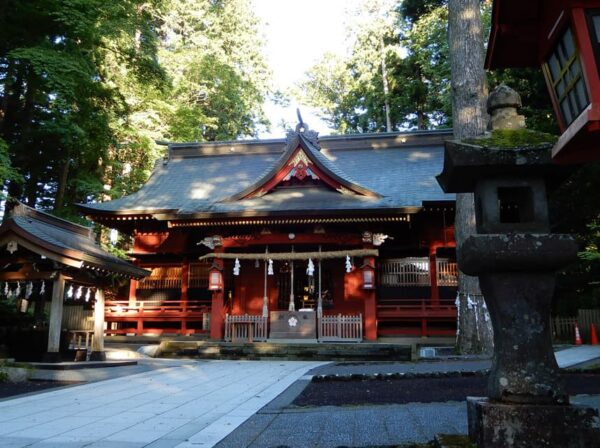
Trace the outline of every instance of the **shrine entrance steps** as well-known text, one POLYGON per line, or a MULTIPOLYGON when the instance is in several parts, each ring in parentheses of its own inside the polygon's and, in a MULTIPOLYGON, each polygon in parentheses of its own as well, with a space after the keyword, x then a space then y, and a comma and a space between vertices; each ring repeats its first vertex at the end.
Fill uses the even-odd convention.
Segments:
POLYGON ((355 361, 410 361, 412 349, 411 345, 376 343, 304 343, 295 341, 291 343, 277 342, 233 343, 227 342, 170 340, 162 339, 156 353, 155 357, 172 358, 218 359, 245 359, 250 360, 273 359, 300 360, 355 361))

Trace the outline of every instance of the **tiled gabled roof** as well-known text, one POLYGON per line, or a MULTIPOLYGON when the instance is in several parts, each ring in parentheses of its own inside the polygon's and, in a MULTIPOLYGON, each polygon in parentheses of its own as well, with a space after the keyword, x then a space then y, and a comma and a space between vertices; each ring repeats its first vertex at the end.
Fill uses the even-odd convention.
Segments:
POLYGON ((84 227, 31 208, 19 203, 12 209, 11 214, 0 226, 0 242, 3 246, 10 241, 15 241, 30 250, 41 254, 60 263, 94 271, 109 273, 134 278, 141 278, 147 276, 149 272, 104 251, 95 241, 90 228, 84 227))
POLYGON ((320 137, 321 151, 312 141, 297 137, 327 173, 353 187, 373 194, 347 195, 326 188, 295 188, 275 189, 264 196, 242 199, 242 193, 250 191, 266 179, 285 161, 285 155, 294 144, 281 139, 249 141, 169 144, 169 159, 159 162, 147 183, 137 192, 119 199, 103 203, 79 205, 84 213, 91 216, 110 215, 152 215, 160 219, 172 220, 210 217, 291 214, 297 213, 394 212, 422 207, 423 201, 449 201, 455 198, 453 194, 445 194, 437 184, 435 176, 441 172, 443 165, 443 140, 451 137, 451 131, 422 131, 418 132, 320 137))

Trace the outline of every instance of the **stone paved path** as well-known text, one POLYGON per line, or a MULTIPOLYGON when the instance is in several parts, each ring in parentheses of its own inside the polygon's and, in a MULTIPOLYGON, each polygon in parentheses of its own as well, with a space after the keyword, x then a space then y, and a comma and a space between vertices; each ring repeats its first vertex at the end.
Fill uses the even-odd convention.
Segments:
POLYGON ((266 361, 203 361, 77 386, 0 402, 0 447, 78 448, 82 447, 105 448, 171 447, 186 448, 210 447, 214 445, 312 368, 321 364, 313 362, 266 361))

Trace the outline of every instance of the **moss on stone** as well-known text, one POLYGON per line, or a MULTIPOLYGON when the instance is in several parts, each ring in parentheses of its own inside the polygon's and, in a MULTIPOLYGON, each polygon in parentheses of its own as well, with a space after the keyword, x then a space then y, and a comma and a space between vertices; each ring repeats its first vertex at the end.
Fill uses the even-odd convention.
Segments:
POLYGON ((479 137, 466 139, 462 142, 488 148, 503 149, 533 147, 553 145, 557 140, 557 136, 549 134, 526 129, 520 129, 516 130, 494 130, 489 134, 479 137))
POLYGON ((437 446, 443 448, 476 448, 476 445, 471 442, 468 437, 468 436, 463 435, 445 434, 441 434, 436 437, 437 446))

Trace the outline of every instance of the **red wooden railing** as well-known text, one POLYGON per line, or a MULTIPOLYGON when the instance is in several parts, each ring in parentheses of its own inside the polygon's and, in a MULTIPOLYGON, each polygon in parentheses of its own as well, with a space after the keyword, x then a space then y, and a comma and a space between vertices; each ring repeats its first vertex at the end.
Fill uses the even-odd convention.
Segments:
POLYGON ((410 334, 424 336, 432 335, 445 336, 455 335, 454 325, 456 321, 457 313, 454 299, 440 299, 434 302, 429 299, 396 299, 380 302, 377 306, 377 319, 379 323, 388 322, 379 331, 380 335, 391 334, 410 334), (440 327, 440 323, 446 325, 440 327), (417 327, 411 326, 417 324, 417 327))
POLYGON ((429 299, 398 299, 393 301, 389 300, 385 302, 380 302, 377 307, 377 312, 378 318, 413 317, 456 317, 456 308, 454 299, 443 299, 433 302, 429 299))
POLYGON ((192 302, 177 300, 163 301, 107 301, 105 305, 105 320, 108 324, 106 332, 108 335, 117 334, 133 334, 137 335, 169 333, 188 334, 198 333, 207 331, 210 308, 206 305, 199 305, 192 302), (135 327, 117 324, 122 323, 130 323, 135 322, 135 327), (178 327, 164 325, 169 322, 174 323, 179 323, 178 327), (162 323, 162 325, 152 327, 151 323, 162 323), (189 323, 195 323, 194 328, 188 328, 189 323))

